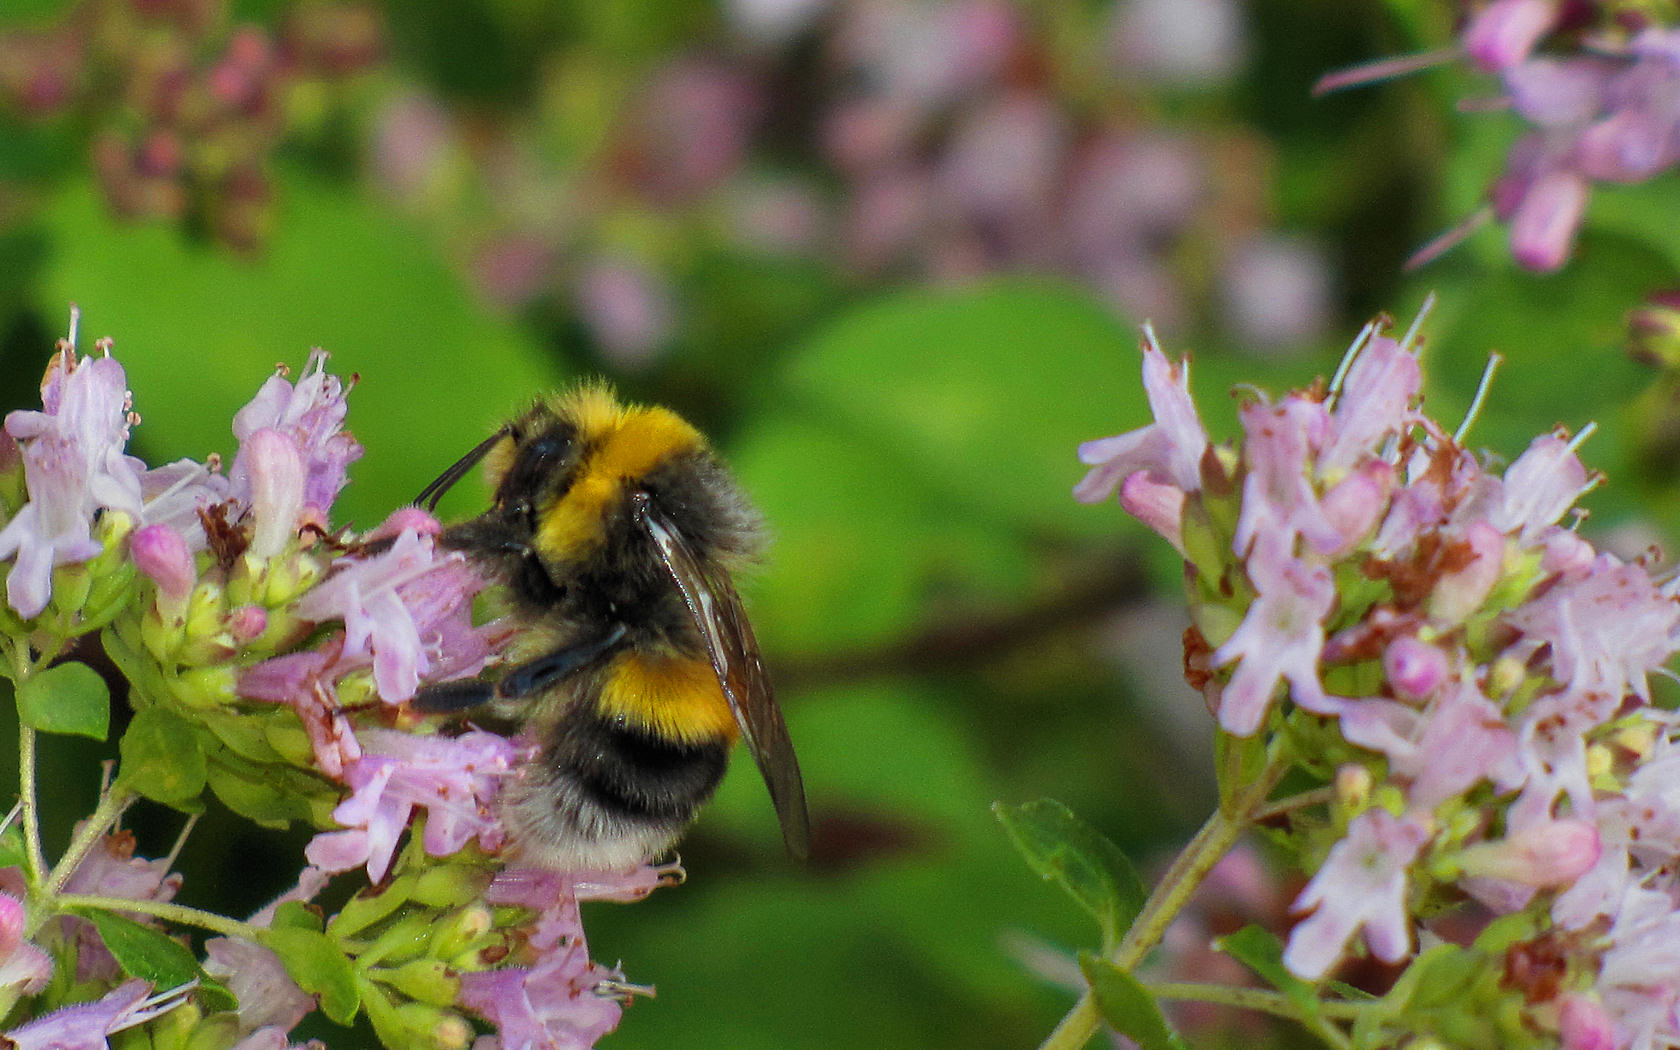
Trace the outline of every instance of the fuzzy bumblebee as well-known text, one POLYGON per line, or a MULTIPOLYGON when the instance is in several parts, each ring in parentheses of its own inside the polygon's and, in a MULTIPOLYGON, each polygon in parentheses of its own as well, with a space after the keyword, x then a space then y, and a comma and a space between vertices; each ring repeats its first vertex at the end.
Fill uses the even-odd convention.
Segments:
POLYGON ((462 551, 505 587, 520 632, 511 665, 483 678, 444 683, 422 691, 413 702, 420 711, 441 712, 481 707, 520 721, 541 749, 514 777, 504 819, 521 854, 533 864, 568 869, 622 870, 657 856, 673 844, 719 785, 736 737, 742 738, 765 779, 789 852, 802 859, 808 852, 809 825, 799 765, 730 573, 753 558, 761 546, 761 521, 700 433, 667 408, 621 404, 604 385, 585 385, 541 401, 472 450, 425 489, 416 502, 430 507, 481 459, 495 493, 484 514, 443 530, 441 543, 462 551))

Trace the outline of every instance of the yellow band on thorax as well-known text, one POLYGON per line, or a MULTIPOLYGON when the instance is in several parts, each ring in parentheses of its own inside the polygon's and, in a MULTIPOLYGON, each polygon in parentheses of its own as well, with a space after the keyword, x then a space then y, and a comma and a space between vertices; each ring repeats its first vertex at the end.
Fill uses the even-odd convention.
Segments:
POLYGON ((626 409, 615 416, 591 420, 597 429, 585 429, 584 437, 592 443, 569 490, 550 507, 540 509, 536 541, 539 552, 559 560, 599 543, 604 537, 607 517, 614 504, 624 498, 625 484, 637 482, 671 456, 704 447, 704 440, 694 428, 672 412, 656 407, 626 409))

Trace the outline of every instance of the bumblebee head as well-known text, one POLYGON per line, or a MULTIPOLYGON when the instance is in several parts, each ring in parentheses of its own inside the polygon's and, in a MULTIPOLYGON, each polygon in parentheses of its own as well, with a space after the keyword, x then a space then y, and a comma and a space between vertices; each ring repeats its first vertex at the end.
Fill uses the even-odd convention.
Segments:
POLYGON ((417 501, 433 508, 443 492, 481 460, 494 495, 491 513, 508 528, 527 536, 537 549, 554 556, 586 545, 601 538, 606 520, 657 468, 681 455, 706 450, 703 436, 675 413, 661 407, 621 403, 604 383, 587 383, 540 401, 478 446, 427 487, 417 501))

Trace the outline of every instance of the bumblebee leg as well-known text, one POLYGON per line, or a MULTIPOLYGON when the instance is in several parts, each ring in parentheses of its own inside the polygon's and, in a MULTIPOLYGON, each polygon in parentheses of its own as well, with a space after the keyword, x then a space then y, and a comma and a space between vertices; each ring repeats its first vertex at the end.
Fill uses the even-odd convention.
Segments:
POLYGON ((570 645, 517 666, 508 672, 495 685, 494 692, 497 699, 521 699, 542 691, 561 679, 591 663, 617 646, 625 636, 627 630, 623 624, 615 624, 600 636, 570 645))
POLYGON ((437 714, 455 712, 479 706, 495 698, 495 682, 476 679, 462 679, 434 684, 419 690, 410 703, 411 709, 424 713, 437 714))

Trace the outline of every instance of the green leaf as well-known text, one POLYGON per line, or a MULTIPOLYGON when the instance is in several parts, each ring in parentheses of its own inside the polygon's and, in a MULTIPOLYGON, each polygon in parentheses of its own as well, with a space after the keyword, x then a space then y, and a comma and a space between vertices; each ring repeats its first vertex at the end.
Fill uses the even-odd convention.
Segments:
POLYGON ((993 811, 1028 864, 1045 879, 1056 881, 1098 920, 1105 951, 1118 943, 1142 907, 1148 893, 1131 863, 1113 843, 1057 801, 1044 799, 1013 807, 994 802, 993 811))
POLYGON ((261 942, 279 956, 292 979, 305 991, 319 996, 322 1010, 328 1018, 342 1025, 350 1025, 362 1006, 353 963, 330 937, 311 929, 290 926, 268 929, 261 942))
POLYGON ((1133 976, 1104 959, 1083 951, 1079 956, 1080 967, 1091 987, 1096 1004, 1103 1017, 1115 1030, 1137 1042, 1143 1050, 1188 1050, 1187 1044, 1170 1027, 1155 1000, 1133 976))
POLYGON ((0 832, 0 869, 11 867, 23 868, 27 862, 27 847, 21 828, 17 822, 13 822, 0 832))
MULTIPOLYGON (((551 356, 511 319, 488 308, 422 230, 349 188, 283 165, 275 174, 285 209, 257 260, 192 243, 171 223, 137 224, 115 217, 92 179, 71 181, 39 214, 52 247, 33 297, 43 317, 63 319, 71 301, 81 304, 87 345, 97 336, 112 336, 145 425, 134 431, 139 453, 153 463, 234 450, 229 421, 283 360, 297 372, 311 346, 325 347, 335 374, 362 378, 351 398, 350 426, 367 453, 353 469, 356 480, 334 504, 334 519, 370 526, 417 491, 504 418, 528 405, 532 394, 561 379, 551 356), (144 282, 118 278, 123 273, 145 273, 144 282), (400 311, 376 308, 379 303, 402 304, 400 311)), ((484 496, 474 484, 444 507, 468 507, 484 496)))
POLYGON ((1075 459, 1078 443, 1143 425, 1150 419, 1139 376, 1138 332, 1090 295, 1068 286, 1042 280, 995 281, 960 292, 917 290, 891 296, 850 312, 822 330, 795 354, 782 376, 788 395, 889 467, 907 469, 925 489, 971 504, 979 515, 1060 533, 1113 536, 1121 515, 1075 503, 1069 491, 1085 470, 1075 459))
POLYGON ((120 783, 143 796, 178 808, 198 798, 206 784, 207 764, 198 733, 188 722, 166 709, 154 707, 138 711, 119 744, 122 761, 118 779, 120 783))
POLYGON ((237 1000, 227 988, 206 973, 190 950, 164 933, 115 913, 98 909, 87 909, 81 912, 96 928, 102 940, 125 974, 151 981, 157 991, 165 991, 196 980, 207 1005, 211 1010, 230 1010, 236 1008, 237 1000))
POLYGON ((27 678, 16 689, 19 717, 24 723, 41 732, 80 735, 104 740, 109 730, 110 694, 104 681, 91 667, 73 660, 50 667, 27 678))
POLYGON ((1303 1013, 1310 1025, 1317 1026, 1323 1022, 1319 1012, 1320 1001, 1314 986, 1290 973, 1282 964, 1282 944, 1274 934, 1256 925, 1249 925, 1236 932, 1215 940, 1216 947, 1240 962, 1287 996, 1303 1013))

